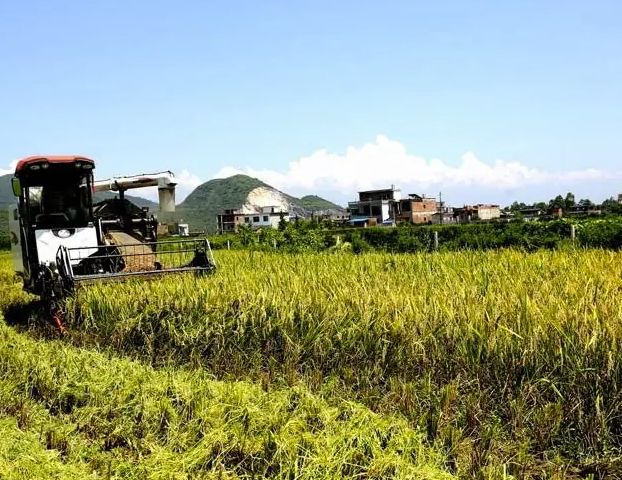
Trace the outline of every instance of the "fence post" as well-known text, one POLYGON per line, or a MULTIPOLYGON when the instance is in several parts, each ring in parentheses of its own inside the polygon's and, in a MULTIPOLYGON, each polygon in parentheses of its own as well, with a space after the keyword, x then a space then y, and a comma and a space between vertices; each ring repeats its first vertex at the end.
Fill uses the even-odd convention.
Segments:
POLYGON ((273 244, 275 251, 277 247, 277 244, 276 239, 273 239, 273 244))
POLYGON ((437 250, 438 250, 439 246, 439 242, 438 231, 434 231, 433 233, 434 239, 434 249, 437 250))
POLYGON ((227 249, 230 250, 230 242, 231 241, 227 240, 227 249))
POLYGON ((571 239, 573 243, 575 242, 576 238, 576 227, 573 223, 571 226, 571 239))

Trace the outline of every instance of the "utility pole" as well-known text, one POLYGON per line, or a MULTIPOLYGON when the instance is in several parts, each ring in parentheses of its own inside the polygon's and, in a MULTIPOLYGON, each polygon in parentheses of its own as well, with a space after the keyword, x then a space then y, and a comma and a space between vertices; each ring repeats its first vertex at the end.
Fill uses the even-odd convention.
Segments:
POLYGON ((438 204, 439 208, 439 221, 442 226, 444 218, 442 199, 442 192, 439 192, 439 200, 438 204))

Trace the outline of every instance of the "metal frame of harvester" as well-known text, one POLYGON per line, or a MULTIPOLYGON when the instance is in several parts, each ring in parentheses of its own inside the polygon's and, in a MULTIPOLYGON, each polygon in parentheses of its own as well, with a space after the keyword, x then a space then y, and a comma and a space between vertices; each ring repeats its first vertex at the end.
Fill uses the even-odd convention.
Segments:
POLYGON ((31 156, 18 162, 12 182, 13 192, 18 202, 9 209, 14 271, 23 278, 23 289, 38 296, 55 310, 58 303, 71 294, 80 286, 109 281, 124 281, 136 278, 156 278, 166 274, 190 272, 197 274, 211 273, 217 270, 208 238, 200 238, 170 241, 157 241, 157 219, 148 209, 137 206, 125 198, 125 192, 131 188, 158 187, 160 211, 171 212, 175 210, 175 177, 170 171, 94 181, 95 161, 85 156, 31 156), (94 203, 92 195, 97 192, 114 192, 118 196, 94 203))

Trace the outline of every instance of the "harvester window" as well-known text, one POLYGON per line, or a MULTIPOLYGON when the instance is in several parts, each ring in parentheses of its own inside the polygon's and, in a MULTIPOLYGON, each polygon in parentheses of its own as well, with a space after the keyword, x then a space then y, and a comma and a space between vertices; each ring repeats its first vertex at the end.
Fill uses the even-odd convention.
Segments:
POLYGON ((41 213, 41 197, 42 187, 28 187, 28 206, 30 214, 30 218, 34 219, 37 215, 41 213))
POLYGON ((33 202, 31 199, 31 213, 34 217, 37 225, 44 228, 76 227, 85 225, 89 220, 89 190, 87 182, 83 181, 78 185, 65 185, 61 184, 47 185, 40 189, 39 198, 39 202, 33 202), (39 207, 33 210, 33 206, 39 207))

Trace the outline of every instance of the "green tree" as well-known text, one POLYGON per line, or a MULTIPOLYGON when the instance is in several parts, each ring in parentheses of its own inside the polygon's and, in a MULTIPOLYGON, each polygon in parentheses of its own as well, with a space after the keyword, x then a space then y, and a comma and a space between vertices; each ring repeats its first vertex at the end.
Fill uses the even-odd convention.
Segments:
POLYGON ((594 205, 594 204, 591 200, 586 198, 587 199, 581 199, 578 204, 578 206, 583 207, 589 207, 594 205))
POLYGON ((527 207, 526 203, 514 201, 509 208, 510 211, 515 212, 516 212, 527 207))
POLYGON ((288 223, 285 219, 285 214, 284 212, 280 212, 279 216, 280 218, 278 225, 278 230, 282 232, 286 229, 288 223))
POLYGON ((618 202, 615 198, 611 197, 610 198, 605 200, 602 204, 603 210, 608 213, 620 215, 622 214, 622 203, 618 202))
POLYGON ((238 232, 242 245, 247 246, 254 245, 256 238, 255 233, 252 228, 250 224, 243 224, 238 226, 238 232))
POLYGON ((565 204, 563 208, 567 210, 574 206, 575 206, 575 197, 573 193, 569 191, 566 195, 565 200, 565 204))
POLYGON ((550 210, 552 210, 557 207, 564 209, 566 205, 565 203, 565 199, 561 195, 557 195, 555 198, 550 200, 548 206, 550 210))

